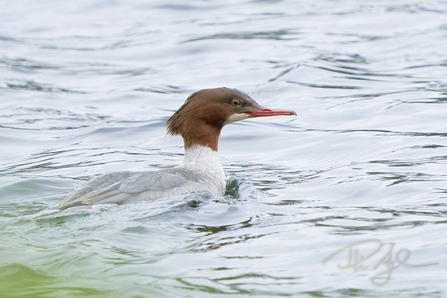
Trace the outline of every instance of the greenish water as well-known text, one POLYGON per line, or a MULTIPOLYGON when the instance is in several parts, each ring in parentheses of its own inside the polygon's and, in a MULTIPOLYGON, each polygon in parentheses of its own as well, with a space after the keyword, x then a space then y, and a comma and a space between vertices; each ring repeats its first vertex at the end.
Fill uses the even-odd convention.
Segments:
POLYGON ((198 1, 186 2, 104 0, 68 2, 46 1, 41 3, 24 0, 2 5, 0 33, 0 297, 412 297, 445 297, 447 290, 447 171, 447 106, 447 3, 443 1, 198 1), (110 205, 68 209, 60 212, 54 209, 68 193, 95 175, 116 171, 155 170, 179 165, 184 154, 180 137, 165 137, 164 123, 192 91, 221 86, 240 88, 266 107, 296 110, 299 116, 241 121, 224 127, 219 145, 220 160, 230 180, 225 197, 216 197, 203 193, 120 206, 110 205))

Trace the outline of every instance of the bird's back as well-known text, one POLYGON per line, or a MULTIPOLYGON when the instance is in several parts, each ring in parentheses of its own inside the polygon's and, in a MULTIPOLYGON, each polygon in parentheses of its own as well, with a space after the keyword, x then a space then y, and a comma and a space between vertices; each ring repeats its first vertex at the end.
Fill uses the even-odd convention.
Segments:
POLYGON ((188 193, 207 190, 216 195, 223 195, 225 190, 225 182, 220 179, 209 174, 179 167, 149 172, 119 172, 111 173, 94 178, 83 186, 75 190, 64 199, 59 206, 59 209, 64 209, 76 206, 111 203, 118 204, 123 204, 145 200, 151 200, 188 193))

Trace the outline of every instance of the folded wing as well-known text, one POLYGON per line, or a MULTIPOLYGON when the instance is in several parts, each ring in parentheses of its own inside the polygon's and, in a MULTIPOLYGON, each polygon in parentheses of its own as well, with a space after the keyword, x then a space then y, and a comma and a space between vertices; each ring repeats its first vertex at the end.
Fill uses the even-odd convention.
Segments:
POLYGON ((121 204, 144 200, 158 199, 158 198, 182 194, 193 191, 205 190, 206 188, 201 186, 201 177, 189 172, 184 169, 175 168, 151 172, 120 172, 112 173, 100 176, 93 179, 83 186, 77 189, 67 196, 61 203, 58 208, 63 209, 75 206, 89 205, 109 203, 121 204))

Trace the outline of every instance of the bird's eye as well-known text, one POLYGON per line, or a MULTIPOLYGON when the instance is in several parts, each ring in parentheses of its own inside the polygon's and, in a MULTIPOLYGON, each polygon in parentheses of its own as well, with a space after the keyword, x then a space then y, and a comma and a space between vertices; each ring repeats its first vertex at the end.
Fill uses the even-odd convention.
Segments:
POLYGON ((233 99, 232 101, 232 105, 235 106, 240 106, 241 105, 241 101, 237 99, 233 99))

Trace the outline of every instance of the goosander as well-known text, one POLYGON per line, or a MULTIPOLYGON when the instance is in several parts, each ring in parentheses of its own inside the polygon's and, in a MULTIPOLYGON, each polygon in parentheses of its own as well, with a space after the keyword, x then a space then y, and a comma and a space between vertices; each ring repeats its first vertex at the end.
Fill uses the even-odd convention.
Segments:
POLYGON ((58 206, 60 210, 75 206, 88 206, 107 203, 123 204, 145 200, 149 200, 201 191, 208 191, 215 196, 223 196, 225 192, 226 180, 224 172, 218 158, 218 139, 223 126, 230 123, 248 118, 284 115, 296 115, 295 111, 285 110, 273 110, 262 107, 246 94, 237 89, 224 88, 204 89, 190 95, 185 102, 170 118, 166 124, 168 135, 182 135, 184 143, 185 154, 182 164, 173 168, 147 172, 118 172, 102 175, 92 179, 83 186, 70 193, 58 206))

